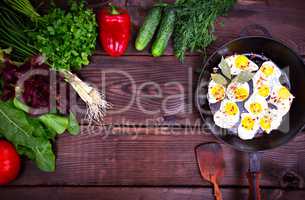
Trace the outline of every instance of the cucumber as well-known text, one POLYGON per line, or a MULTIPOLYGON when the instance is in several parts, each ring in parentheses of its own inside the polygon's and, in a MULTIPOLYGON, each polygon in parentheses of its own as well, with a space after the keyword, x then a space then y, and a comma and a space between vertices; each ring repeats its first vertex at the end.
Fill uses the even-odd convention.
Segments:
POLYGON ((167 46, 169 40, 172 34, 174 29, 175 19, 175 11, 173 10, 167 10, 167 11, 164 15, 159 29, 155 40, 152 46, 152 54, 154 57, 158 57, 162 55, 164 52, 167 46))
POLYGON ((162 8, 160 7, 155 7, 151 9, 149 13, 146 17, 143 24, 140 29, 137 36, 135 44, 135 46, 138 51, 142 51, 145 48, 152 38, 159 24, 161 17, 162 12, 162 8))

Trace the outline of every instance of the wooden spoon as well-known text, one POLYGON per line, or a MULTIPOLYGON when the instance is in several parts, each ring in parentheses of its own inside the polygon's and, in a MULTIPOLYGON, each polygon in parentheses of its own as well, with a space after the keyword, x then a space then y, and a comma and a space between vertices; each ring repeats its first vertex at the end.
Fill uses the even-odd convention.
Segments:
POLYGON ((205 143, 207 144, 202 144, 197 146, 195 149, 196 156, 202 178, 206 180, 213 184, 214 188, 214 195, 216 200, 222 200, 222 195, 219 186, 220 179, 223 177, 224 173, 225 165, 222 148, 220 144, 216 143, 205 143))

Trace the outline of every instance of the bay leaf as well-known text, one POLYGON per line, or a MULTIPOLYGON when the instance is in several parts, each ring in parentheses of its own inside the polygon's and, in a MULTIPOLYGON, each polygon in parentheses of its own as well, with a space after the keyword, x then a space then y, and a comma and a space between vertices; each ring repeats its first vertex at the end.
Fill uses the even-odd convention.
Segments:
POLYGON ((218 66, 220 67, 218 68, 220 68, 223 75, 225 76, 229 79, 231 79, 232 75, 231 77, 230 67, 226 60, 225 60, 223 56, 221 59, 221 61, 218 66))
POLYGON ((234 81, 241 83, 244 83, 250 81, 253 77, 254 75, 255 74, 249 71, 241 71, 234 79, 234 81))
POLYGON ((227 85, 228 82, 227 81, 225 77, 220 74, 216 74, 215 73, 211 74, 211 76, 212 80, 219 84, 224 85, 224 86, 227 85))

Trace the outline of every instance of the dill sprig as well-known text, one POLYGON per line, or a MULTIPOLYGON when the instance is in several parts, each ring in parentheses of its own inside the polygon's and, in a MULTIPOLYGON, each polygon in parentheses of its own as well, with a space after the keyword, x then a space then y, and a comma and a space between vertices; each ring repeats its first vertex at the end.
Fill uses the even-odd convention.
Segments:
POLYGON ((175 7, 177 11, 176 14, 175 30, 173 35, 174 45, 174 51, 176 56, 180 61, 184 60, 185 53, 187 50, 194 51, 202 51, 215 39, 213 34, 214 30, 214 24, 218 16, 226 14, 229 9, 235 4, 235 0, 177 0, 173 7, 175 7))

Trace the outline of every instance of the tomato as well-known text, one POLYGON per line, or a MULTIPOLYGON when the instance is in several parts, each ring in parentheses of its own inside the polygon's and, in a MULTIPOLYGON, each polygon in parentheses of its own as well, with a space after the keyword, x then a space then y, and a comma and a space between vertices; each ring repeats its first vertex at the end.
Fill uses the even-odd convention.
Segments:
POLYGON ((13 145, 8 142, 4 140, 0 140, 0 185, 3 185, 8 183, 12 181, 16 178, 19 173, 20 167, 20 158, 16 151, 16 150, 13 145))

